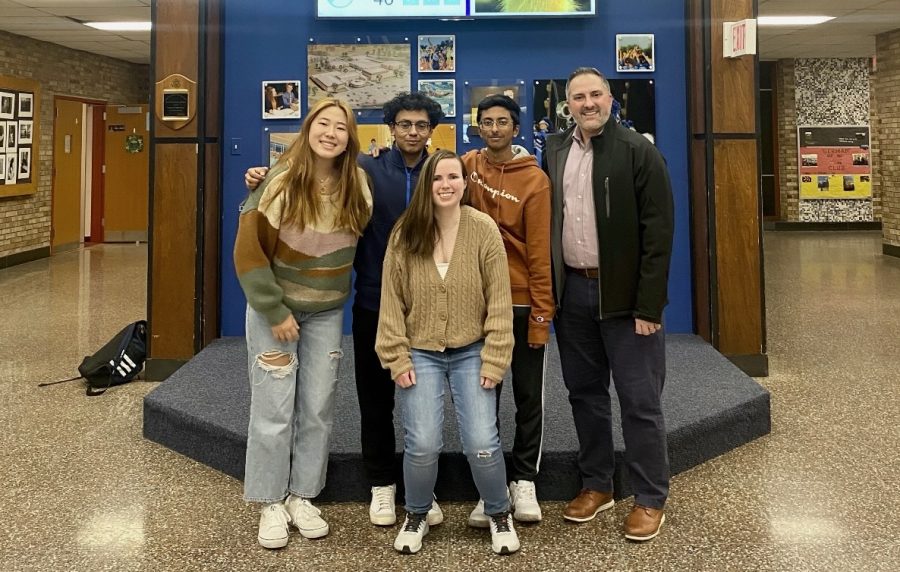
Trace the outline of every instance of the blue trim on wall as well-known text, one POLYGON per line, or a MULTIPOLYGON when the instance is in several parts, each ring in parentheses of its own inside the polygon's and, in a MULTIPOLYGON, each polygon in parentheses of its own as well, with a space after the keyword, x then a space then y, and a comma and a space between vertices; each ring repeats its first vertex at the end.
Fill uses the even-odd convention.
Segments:
MULTIPOLYGON (((599 1, 597 18, 488 20, 453 22, 410 20, 384 21, 316 21, 314 3, 291 0, 268 0, 264 11, 257 2, 227 0, 225 13, 224 72, 224 141, 241 140, 242 155, 231 155, 231 145, 223 145, 221 335, 243 335, 245 299, 235 276, 232 255, 240 202, 246 197, 242 176, 247 168, 262 164, 263 128, 275 125, 299 128, 300 120, 261 120, 261 81, 270 80, 304 79, 300 103, 306 113, 306 46, 312 36, 319 43, 368 43, 403 42, 407 37, 415 60, 415 43, 419 34, 456 34, 456 74, 423 74, 421 77, 457 79, 457 118, 448 121, 461 125, 464 82, 495 78, 525 80, 523 102, 531 111, 533 80, 565 78, 573 68, 584 65, 595 66, 612 78, 653 79, 656 83, 656 142, 668 162, 675 199, 675 239, 665 320, 669 333, 690 333, 693 326, 688 180, 685 18, 683 3, 666 0, 646 0, 638 4, 628 0, 599 1), (615 35, 619 33, 655 33, 656 69, 654 73, 615 73, 615 35)), ((345 312, 345 332, 349 332, 350 311, 345 312)), ((412 86, 419 77, 414 70, 412 86)))

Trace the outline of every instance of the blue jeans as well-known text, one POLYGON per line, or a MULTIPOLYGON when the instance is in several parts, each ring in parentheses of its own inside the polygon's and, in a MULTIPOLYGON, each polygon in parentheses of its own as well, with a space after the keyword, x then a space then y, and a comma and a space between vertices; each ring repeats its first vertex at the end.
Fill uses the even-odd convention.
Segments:
POLYGON ((443 352, 412 349, 411 354, 417 384, 405 389, 397 389, 405 433, 405 444, 403 464, 407 512, 415 514, 426 513, 432 505, 434 488, 438 471, 438 460, 442 445, 444 382, 448 381, 456 412, 464 452, 469 463, 476 486, 485 504, 485 514, 492 515, 509 512, 505 464, 498 434, 495 389, 484 389, 480 384, 481 352, 484 343, 480 341, 461 348, 449 348, 443 352))
POLYGON ((274 502, 284 500, 289 493, 306 498, 318 496, 325 484, 330 438, 333 424, 334 398, 341 352, 343 308, 313 313, 294 313, 300 328, 300 341, 285 343, 274 340, 269 323, 263 316, 248 306, 246 318, 246 331, 251 400, 244 483, 244 500, 256 502, 274 502), (260 360, 278 353, 288 354, 289 364, 282 366, 268 365, 260 360))

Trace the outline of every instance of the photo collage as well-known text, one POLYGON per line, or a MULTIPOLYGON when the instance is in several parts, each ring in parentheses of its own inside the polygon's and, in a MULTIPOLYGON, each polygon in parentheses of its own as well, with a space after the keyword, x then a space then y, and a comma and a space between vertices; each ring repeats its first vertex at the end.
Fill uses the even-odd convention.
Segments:
POLYGON ((34 94, 30 92, 0 89, 0 186, 32 183, 32 154, 35 135, 34 130, 34 94))

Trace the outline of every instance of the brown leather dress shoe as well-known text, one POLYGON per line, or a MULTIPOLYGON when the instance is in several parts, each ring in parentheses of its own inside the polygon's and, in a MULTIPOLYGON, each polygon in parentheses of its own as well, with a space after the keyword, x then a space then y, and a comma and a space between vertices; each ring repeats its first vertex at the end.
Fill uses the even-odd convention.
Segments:
POLYGON ((665 522, 665 515, 663 509, 656 509, 642 506, 635 504, 625 521, 624 527, 626 539, 640 542, 649 540, 657 536, 663 523, 665 522))
POLYGON ((587 489, 582 489, 578 495, 565 507, 563 516, 567 520, 577 522, 586 522, 594 519, 599 512, 613 507, 615 503, 612 492, 600 492, 587 489))

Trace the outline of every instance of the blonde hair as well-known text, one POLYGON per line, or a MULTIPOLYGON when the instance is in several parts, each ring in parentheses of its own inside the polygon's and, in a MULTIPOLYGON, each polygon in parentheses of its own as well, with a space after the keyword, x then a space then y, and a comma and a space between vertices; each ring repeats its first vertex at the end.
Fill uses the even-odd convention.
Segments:
POLYGON ((335 201, 339 208, 336 222, 339 227, 361 236, 372 212, 361 187, 362 183, 356 161, 359 150, 359 142, 355 117, 351 108, 342 100, 328 97, 320 100, 313 105, 302 125, 299 136, 280 159, 288 164, 285 174, 273 183, 277 185, 266 204, 283 195, 284 207, 282 211, 282 222, 292 223, 301 230, 318 222, 322 214, 314 172, 315 155, 309 143, 309 132, 313 123, 322 112, 332 107, 339 107, 345 114, 348 133, 347 148, 333 161, 340 174, 336 184, 335 201))

